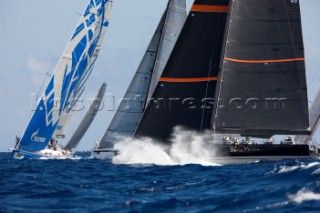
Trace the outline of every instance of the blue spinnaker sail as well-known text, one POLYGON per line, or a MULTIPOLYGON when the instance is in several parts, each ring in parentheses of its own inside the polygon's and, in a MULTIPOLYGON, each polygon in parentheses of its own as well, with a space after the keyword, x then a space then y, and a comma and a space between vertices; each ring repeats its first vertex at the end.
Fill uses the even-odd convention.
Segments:
POLYGON ((27 151, 37 151, 45 149, 55 130, 63 113, 67 113, 71 112, 85 88, 85 84, 92 71, 95 62, 98 56, 107 26, 108 26, 111 12, 112 2, 108 0, 90 0, 89 4, 81 18, 77 28, 66 48, 42 97, 39 101, 35 111, 20 141, 18 148, 27 151))

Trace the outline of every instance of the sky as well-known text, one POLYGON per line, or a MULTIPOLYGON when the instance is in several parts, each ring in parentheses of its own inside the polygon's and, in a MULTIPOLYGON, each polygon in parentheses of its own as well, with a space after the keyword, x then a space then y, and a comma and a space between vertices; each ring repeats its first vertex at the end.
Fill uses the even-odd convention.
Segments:
MULTIPOLYGON (((6 151, 14 145, 16 135, 21 136, 32 114, 31 110, 35 99, 33 95, 39 93, 49 79, 48 74, 52 73, 64 49, 71 37, 79 20, 89 1, 85 0, 1 0, 0 15, 0 25, 2 29, 0 35, 0 121, 0 151, 6 151)), ((91 150, 95 142, 102 137, 115 112, 111 102, 113 96, 116 101, 122 98, 135 72, 166 6, 167 0, 114 0, 110 25, 107 31, 103 46, 93 72, 88 81, 87 87, 82 97, 86 99, 94 97, 103 82, 107 82, 107 93, 104 99, 104 106, 97 116, 76 150, 91 150)), ((320 15, 318 11, 320 4, 320 0, 300 0, 305 48, 309 97, 311 103, 318 90, 313 88, 318 87, 320 78, 320 29, 319 25, 320 15)), ((59 142, 65 144, 77 126, 89 106, 85 104, 86 109, 75 113, 70 125, 67 138, 59 142)), ((187 0, 188 9, 194 0, 187 0)))

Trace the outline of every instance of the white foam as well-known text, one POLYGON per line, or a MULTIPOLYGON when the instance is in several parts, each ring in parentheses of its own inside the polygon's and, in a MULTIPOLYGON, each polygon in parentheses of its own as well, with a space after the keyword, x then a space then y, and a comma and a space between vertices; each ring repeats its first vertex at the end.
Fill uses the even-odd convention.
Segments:
POLYGON ((215 166, 219 165, 210 160, 214 154, 214 150, 209 149, 208 142, 209 138, 213 135, 209 133, 201 134, 201 135, 193 131, 190 131, 177 127, 174 132, 171 142, 172 144, 166 146, 149 138, 145 138, 138 140, 125 139, 114 146, 114 149, 119 150, 119 154, 113 158, 113 163, 120 164, 143 164, 166 165, 175 165, 198 164, 206 166, 215 166))
POLYGON ((320 195, 319 193, 315 193, 304 188, 303 189, 297 192, 297 194, 293 195, 289 195, 289 199, 293 202, 295 202, 299 204, 305 201, 318 200, 320 200, 320 195))
POLYGON ((308 165, 303 164, 292 166, 281 166, 279 172, 277 173, 286 173, 299 169, 303 169, 303 170, 311 168, 315 166, 320 165, 320 163, 318 162, 314 162, 307 164, 308 165))
POLYGON ((269 204, 265 206, 256 206, 256 207, 252 209, 244 210, 243 212, 247 213, 250 212, 255 212, 260 211, 258 212, 267 210, 269 211, 273 209, 278 208, 285 206, 289 204, 289 201, 283 201, 285 202, 280 202, 272 204, 269 204))
POLYGON ((76 156, 68 156, 64 157, 41 157, 37 159, 39 160, 78 160, 82 159, 82 157, 76 156))
POLYGON ((296 170, 300 168, 300 166, 281 166, 279 172, 277 173, 286 173, 296 170))
POLYGON ((311 174, 314 175, 320 174, 320 169, 318 169, 311 174))
POLYGON ((305 188, 303 188, 295 194, 291 195, 288 195, 288 201, 278 202, 279 203, 270 204, 263 206, 258 206, 253 209, 249 209, 242 212, 252 212, 268 210, 277 209, 284 206, 288 205, 293 202, 299 204, 303 203, 305 201, 320 200, 320 194, 312 192, 313 191, 308 190, 305 188))
POLYGON ((145 164, 168 165, 174 165, 170 157, 164 150, 161 146, 155 143, 150 139, 147 138, 142 140, 135 140, 125 139, 114 146, 114 148, 120 152, 113 158, 113 163, 120 164, 145 164))

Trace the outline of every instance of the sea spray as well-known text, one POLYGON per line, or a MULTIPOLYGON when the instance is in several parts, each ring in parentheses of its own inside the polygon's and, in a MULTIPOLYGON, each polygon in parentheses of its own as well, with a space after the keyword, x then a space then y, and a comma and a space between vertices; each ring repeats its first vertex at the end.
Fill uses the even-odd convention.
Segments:
POLYGON ((212 143, 213 138, 211 133, 207 132, 200 134, 194 131, 187 130, 180 127, 176 127, 172 136, 170 145, 166 145, 150 138, 132 139, 127 138, 121 141, 114 146, 114 149, 118 150, 119 154, 113 158, 113 163, 118 164, 143 164, 166 165, 175 165, 198 164, 208 166, 218 166, 211 160, 214 155, 214 151, 211 146, 209 146, 210 140, 212 143))
POLYGON ((113 163, 120 164, 144 164, 167 165, 174 165, 171 158, 165 150, 167 149, 163 146, 154 142, 154 141, 149 138, 145 138, 138 140, 134 140, 127 138, 115 144, 114 149, 118 150, 118 154, 113 158, 113 163))

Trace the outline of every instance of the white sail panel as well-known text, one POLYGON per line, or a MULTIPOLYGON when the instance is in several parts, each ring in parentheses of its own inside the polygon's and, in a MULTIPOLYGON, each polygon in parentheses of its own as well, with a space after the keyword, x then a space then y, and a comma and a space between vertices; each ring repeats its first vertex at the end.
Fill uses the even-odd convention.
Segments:
POLYGON ((53 138, 65 138, 68 124, 69 124, 72 116, 72 111, 68 113, 67 113, 64 111, 61 116, 59 122, 53 135, 53 138))

